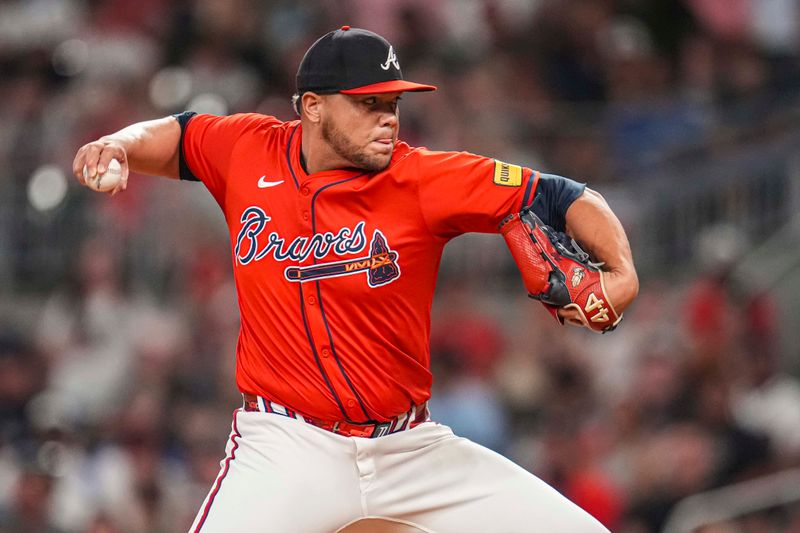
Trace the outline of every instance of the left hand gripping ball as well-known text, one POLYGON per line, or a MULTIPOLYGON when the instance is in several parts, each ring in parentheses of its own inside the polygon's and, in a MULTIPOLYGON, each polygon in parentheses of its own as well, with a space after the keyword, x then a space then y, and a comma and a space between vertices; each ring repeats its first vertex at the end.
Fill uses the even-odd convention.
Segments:
POLYGON ((84 164, 83 172, 84 178, 88 187, 99 192, 109 192, 116 188, 120 183, 122 179, 122 170, 121 165, 117 159, 111 159, 105 173, 97 173, 92 180, 89 178, 86 166, 84 164))

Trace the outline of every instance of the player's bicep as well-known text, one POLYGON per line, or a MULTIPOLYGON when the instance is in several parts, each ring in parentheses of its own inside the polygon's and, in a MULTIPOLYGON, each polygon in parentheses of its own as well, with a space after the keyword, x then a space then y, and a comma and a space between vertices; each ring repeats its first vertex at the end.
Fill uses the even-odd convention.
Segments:
POLYGON ((179 172, 181 179, 202 181, 218 200, 224 197, 226 182, 235 146, 243 136, 262 125, 278 121, 272 117, 253 114, 239 114, 228 116, 216 116, 186 112, 174 116, 181 127, 180 151, 178 155, 179 172))
POLYGON ((426 152, 421 157, 420 204, 429 229, 433 234, 442 238, 449 238, 468 232, 497 233, 500 222, 510 213, 519 211, 528 201, 525 196, 531 196, 533 171, 523 167, 468 153, 448 153, 426 152))
POLYGON ((181 179, 192 181, 202 181, 213 192, 224 188, 225 175, 229 164, 231 151, 238 135, 231 127, 230 117, 222 117, 185 112, 174 116, 181 127, 181 133, 179 157, 179 171, 181 179))

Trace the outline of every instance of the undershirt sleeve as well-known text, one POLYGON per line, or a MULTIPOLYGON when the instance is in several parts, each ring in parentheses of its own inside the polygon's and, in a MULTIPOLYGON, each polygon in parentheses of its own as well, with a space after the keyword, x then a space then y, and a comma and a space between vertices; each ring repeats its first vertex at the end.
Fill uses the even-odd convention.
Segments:
POLYGON ((543 222, 557 231, 566 231, 566 212, 573 202, 582 195, 587 185, 561 176, 550 174, 540 174, 531 206, 532 210, 543 222))
POLYGON ((181 113, 173 115, 173 116, 178 122, 181 128, 179 156, 179 176, 181 180, 194 181, 200 181, 192 172, 189 168, 186 162, 183 148, 185 132, 188 122, 198 113, 190 111, 186 111, 181 113))

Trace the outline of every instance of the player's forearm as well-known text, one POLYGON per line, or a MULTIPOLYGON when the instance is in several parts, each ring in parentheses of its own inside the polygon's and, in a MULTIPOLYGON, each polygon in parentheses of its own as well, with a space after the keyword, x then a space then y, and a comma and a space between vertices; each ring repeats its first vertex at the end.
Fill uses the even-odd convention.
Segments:
POLYGON ((601 195, 595 191, 588 189, 571 205, 566 214, 567 232, 586 249, 591 253, 594 258, 605 263, 607 289, 615 307, 622 312, 638 294, 639 284, 628 239, 621 224, 601 195))
POLYGON ((125 151, 130 170, 143 174, 163 176, 176 179, 179 177, 179 147, 181 131, 180 126, 174 116, 137 123, 127 127, 115 133, 102 137, 99 141, 105 144, 118 143, 125 151))

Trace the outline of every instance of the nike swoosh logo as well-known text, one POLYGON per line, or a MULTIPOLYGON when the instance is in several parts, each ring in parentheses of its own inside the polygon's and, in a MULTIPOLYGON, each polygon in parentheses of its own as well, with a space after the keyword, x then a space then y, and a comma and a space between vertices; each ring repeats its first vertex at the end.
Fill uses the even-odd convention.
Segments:
POLYGON ((266 176, 262 176, 258 181, 258 187, 261 188, 267 188, 276 186, 281 184, 285 181, 284 180, 276 181, 267 181, 265 180, 266 176))

